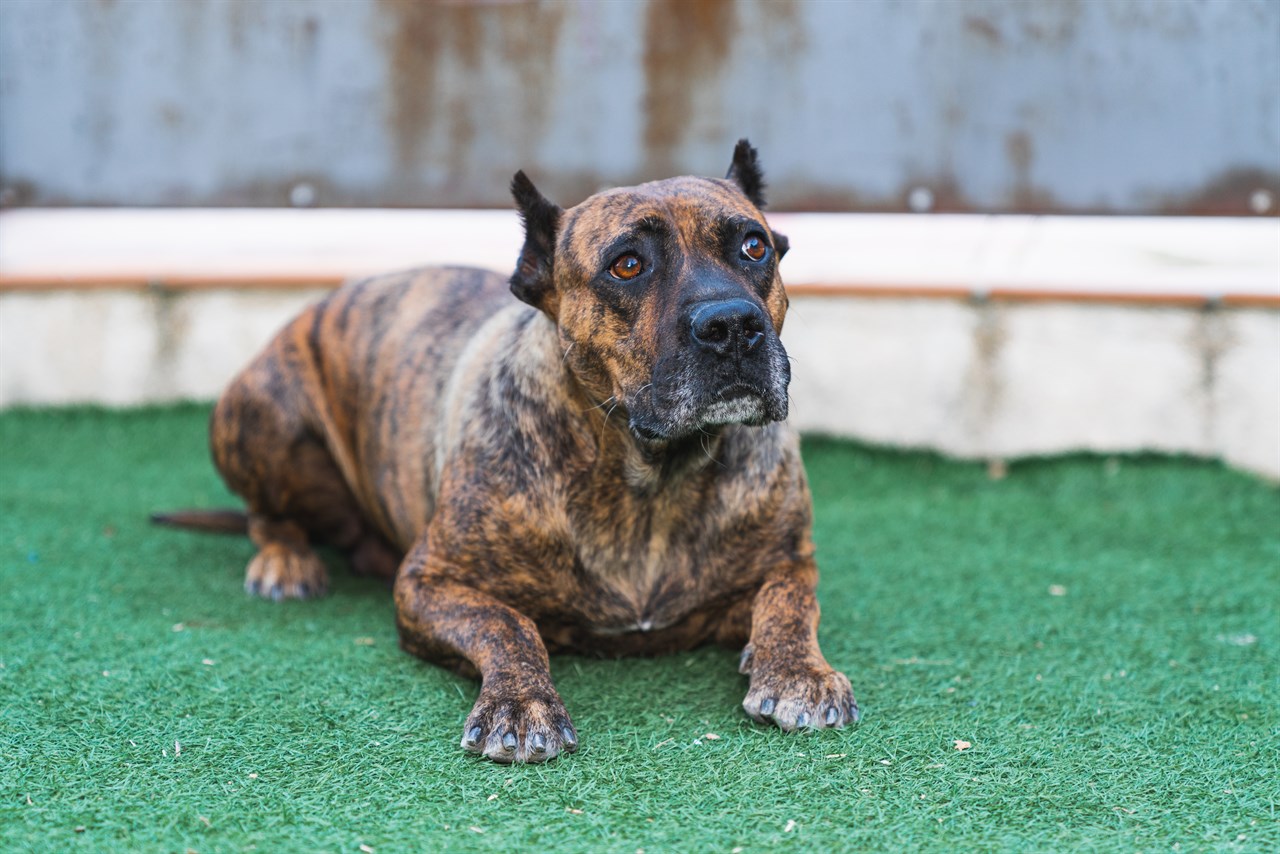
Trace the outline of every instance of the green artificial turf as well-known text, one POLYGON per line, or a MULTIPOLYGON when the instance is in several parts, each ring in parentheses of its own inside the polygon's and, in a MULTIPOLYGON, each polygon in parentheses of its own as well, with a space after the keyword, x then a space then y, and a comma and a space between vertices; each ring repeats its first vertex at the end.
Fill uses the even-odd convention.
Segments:
POLYGON ((822 645, 830 661, 850 675, 866 717, 845 731, 787 735, 751 724, 738 707, 746 686, 732 651, 711 649, 655 660, 553 659, 553 671, 583 740, 580 752, 545 766, 501 767, 464 755, 456 746, 477 686, 399 651, 386 588, 336 572, 332 596, 319 602, 275 604, 247 598, 240 588, 248 541, 151 528, 145 518, 152 509, 230 504, 207 459, 204 406, 128 411, 11 412, 0 416, 0 842, 2 850, 301 851, 563 850, 567 851, 984 850, 1280 850, 1277 613, 1280 590, 1280 491, 1218 465, 1182 459, 1081 457, 1017 463, 997 482, 981 466, 826 441, 807 442, 822 570, 822 645))

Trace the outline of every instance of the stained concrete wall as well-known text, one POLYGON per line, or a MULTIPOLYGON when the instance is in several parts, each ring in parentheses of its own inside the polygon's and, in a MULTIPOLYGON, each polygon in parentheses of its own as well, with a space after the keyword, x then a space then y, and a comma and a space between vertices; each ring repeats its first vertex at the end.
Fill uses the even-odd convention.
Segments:
POLYGON ((725 166, 733 139, 747 135, 761 148, 778 210, 907 210, 910 204, 935 210, 1277 214, 1280 206, 1280 4, 1270 0, 652 0, 648 2, 427 2, 423 0, 105 0, 98 2, 3 1, 0 10, 0 203, 50 205, 355 205, 506 206, 509 175, 523 167, 555 198, 574 202, 600 187, 725 166))
MULTIPOLYGON (((1106 452, 1160 450, 1218 457, 1273 478, 1280 478, 1280 310, 1163 308, 1057 303, 977 303, 954 300, 801 296, 795 298, 782 337, 793 359, 792 422, 801 429, 899 446, 933 448, 961 457, 993 458, 1087 450, 1106 452)), ((324 290, 280 292, 258 291, 0 293, 0 405, 87 402, 122 404, 213 397, 289 317, 324 290)))

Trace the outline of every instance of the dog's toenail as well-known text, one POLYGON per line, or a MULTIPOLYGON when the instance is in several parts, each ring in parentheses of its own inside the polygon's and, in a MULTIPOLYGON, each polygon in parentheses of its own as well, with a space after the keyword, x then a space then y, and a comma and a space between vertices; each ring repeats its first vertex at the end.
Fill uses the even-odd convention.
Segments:
POLYGON ((566 725, 561 728, 561 736, 567 748, 571 750, 577 747, 578 740, 575 732, 570 726, 566 725))
POLYGON ((797 727, 804 727, 809 725, 810 721, 810 716, 808 712, 801 712, 797 718, 796 723, 797 727))
POLYGON ((473 747, 479 744, 483 731, 482 726, 474 726, 467 734, 466 740, 468 745, 473 747))
POLYGON ((508 752, 512 752, 516 749, 517 743, 517 737, 513 731, 507 731, 502 738, 502 747, 508 752))
POLYGON ((760 714, 765 716, 772 715, 776 707, 776 700, 773 698, 767 698, 760 704, 760 714))
POLYGON ((833 706, 828 709, 826 716, 826 723, 829 727, 835 725, 839 717, 839 709, 835 706, 833 706))
POLYGON ((270 598, 275 601, 281 601, 283 598, 283 590, 279 584, 274 584, 270 589, 270 598))
POLYGON ((530 739, 530 747, 533 753, 545 753, 547 748, 546 737, 541 733, 535 733, 530 739))

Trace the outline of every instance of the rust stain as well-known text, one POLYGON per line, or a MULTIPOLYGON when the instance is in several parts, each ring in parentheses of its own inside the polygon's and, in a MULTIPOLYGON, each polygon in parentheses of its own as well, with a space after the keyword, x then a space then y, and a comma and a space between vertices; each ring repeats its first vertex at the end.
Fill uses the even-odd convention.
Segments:
POLYGON ((378 0, 393 23, 387 45, 391 104, 388 122, 394 141, 396 161, 401 170, 410 170, 419 163, 422 142, 429 129, 429 123, 435 110, 437 60, 442 46, 444 31, 443 22, 434 14, 439 10, 436 5, 412 0, 378 0))
POLYGON ((548 101, 556 89, 550 82, 565 4, 449 2, 445 0, 378 0, 389 23, 387 42, 388 77, 390 84, 387 122, 402 182, 407 181, 393 202, 400 204, 427 201, 420 197, 421 168, 429 162, 441 167, 449 187, 443 191, 451 196, 480 178, 471 159, 477 135, 487 128, 503 128, 511 123, 506 115, 487 120, 486 111, 508 109, 510 104, 520 103, 522 144, 531 147, 547 113, 548 101), (514 91, 499 87, 504 78, 490 73, 505 66, 519 68, 514 91), (441 144, 440 150, 429 150, 431 140, 441 144))
MULTIPOLYGON (((518 91, 504 93, 499 103, 492 103, 487 109, 506 112, 513 111, 519 115, 517 148, 512 151, 512 158, 526 165, 533 163, 536 144, 542 135, 557 94, 564 93, 555 78, 556 56, 569 4, 556 2, 523 5, 507 8, 498 17, 498 53, 508 63, 518 67, 521 87, 518 91)), ((508 116, 494 116, 492 125, 507 124, 508 116)))
POLYGON ((1209 181, 1197 191, 1179 195, 1167 194, 1153 201, 1152 207, 1163 214, 1206 216, 1264 216, 1274 218, 1280 216, 1280 172, 1248 167, 1242 167, 1229 170, 1209 181), (1253 200, 1256 193, 1266 193, 1270 203, 1264 211, 1253 207, 1253 200))
POLYGON ((1016 210, 1033 210, 1041 206, 1052 207, 1046 204, 1045 194, 1036 190, 1033 184, 1031 171, 1035 156, 1034 144, 1031 136, 1026 130, 1017 130, 1006 135, 1005 142, 1006 156, 1012 170, 1012 192, 1011 207, 1016 210))
POLYGON ((969 15, 964 18, 964 26, 967 31, 977 36, 990 46, 997 47, 1003 43, 1003 37, 999 28, 988 18, 975 15, 969 15))
POLYGON ((717 75, 729 54, 737 26, 735 0, 652 0, 646 7, 645 46, 643 61, 645 80, 644 110, 645 114, 644 144, 647 171, 654 176, 679 172, 676 152, 691 122, 694 91, 717 75))

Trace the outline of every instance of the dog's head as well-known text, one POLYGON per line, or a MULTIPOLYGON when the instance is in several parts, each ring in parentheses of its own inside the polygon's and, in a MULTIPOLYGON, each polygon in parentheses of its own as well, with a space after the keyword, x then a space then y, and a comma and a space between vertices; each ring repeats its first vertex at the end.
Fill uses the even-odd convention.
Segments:
POLYGON ((566 365, 596 401, 625 409, 632 434, 644 444, 666 444, 731 423, 758 425, 786 418, 789 363, 779 337, 788 303, 777 267, 788 246, 786 238, 770 229, 762 214, 764 185, 755 149, 744 139, 737 144, 726 179, 680 177, 601 192, 565 211, 545 199, 521 171, 511 186, 525 224, 526 240, 510 287, 517 297, 541 310, 556 322, 566 365))

